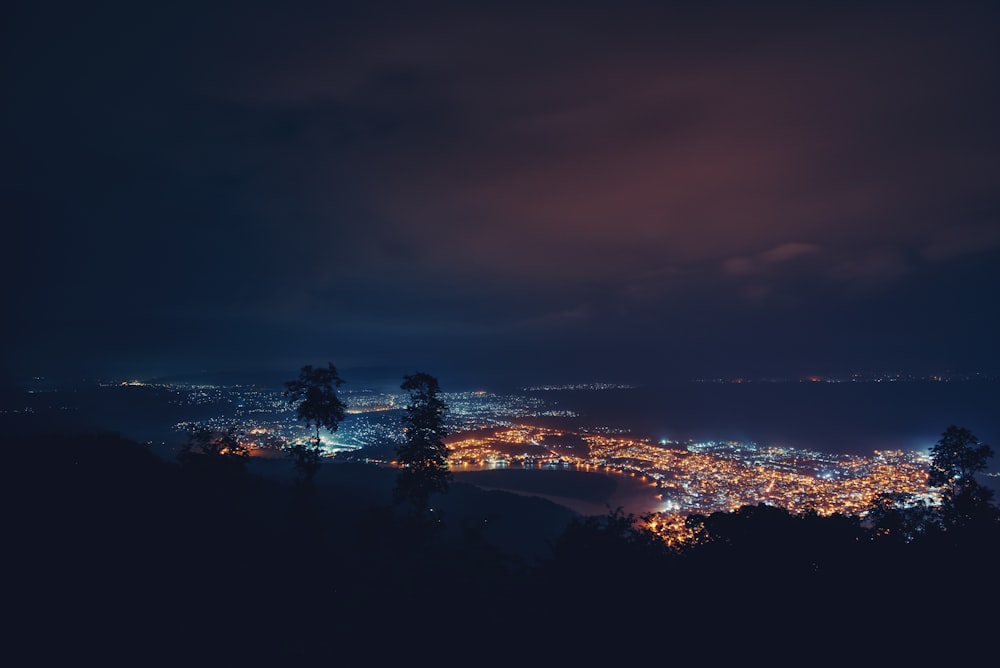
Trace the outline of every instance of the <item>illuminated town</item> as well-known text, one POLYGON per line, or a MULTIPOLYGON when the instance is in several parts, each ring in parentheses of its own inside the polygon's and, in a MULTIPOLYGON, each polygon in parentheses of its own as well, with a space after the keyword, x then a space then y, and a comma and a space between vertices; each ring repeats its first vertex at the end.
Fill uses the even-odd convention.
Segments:
POLYGON ((683 520, 687 515, 734 511, 742 506, 762 503, 785 508, 793 513, 814 512, 824 516, 836 513, 862 515, 876 496, 883 493, 911 494, 912 498, 935 502, 926 484, 928 458, 924 454, 895 451, 874 453, 872 457, 838 456, 788 448, 776 448, 741 442, 671 443, 596 434, 570 435, 552 430, 518 427, 498 431, 488 436, 465 437, 452 441, 451 467, 458 469, 471 466, 572 467, 577 470, 627 474, 647 483, 663 505, 647 519, 650 527, 669 540, 684 533, 683 520))
MULTIPOLYGON (((576 414, 525 389, 521 393, 502 395, 481 391, 443 394, 448 406, 450 466, 454 471, 513 468, 565 469, 631 476, 636 484, 649 486, 650 496, 658 510, 647 517, 649 525, 666 537, 676 535, 687 515, 732 511, 742 506, 762 503, 782 507, 794 513, 846 514, 862 515, 876 496, 883 493, 900 493, 932 503, 936 500, 926 484, 927 453, 877 450, 871 456, 839 455, 745 442, 680 442, 642 438, 611 428, 565 429, 544 425, 553 419, 571 423, 576 414)), ((197 425, 219 430, 235 428, 257 456, 280 456, 282 444, 314 438, 314 433, 300 423, 279 392, 252 387, 172 386, 168 388, 179 407, 213 406, 213 417, 175 422, 173 429, 179 432, 197 425)), ((320 433, 325 452, 332 458, 357 459, 392 466, 391 449, 403 439, 399 418, 408 398, 402 394, 366 390, 340 393, 347 408, 345 418, 335 433, 320 433)), ((573 386, 598 391, 606 387, 573 386)))

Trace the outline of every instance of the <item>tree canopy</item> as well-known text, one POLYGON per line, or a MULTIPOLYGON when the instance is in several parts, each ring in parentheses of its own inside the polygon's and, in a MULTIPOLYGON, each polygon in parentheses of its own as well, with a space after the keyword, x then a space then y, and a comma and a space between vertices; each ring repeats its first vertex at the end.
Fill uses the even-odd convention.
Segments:
POLYGON ((946 527, 958 527, 982 520, 996 520, 997 510, 992 504, 993 492, 978 482, 976 476, 984 471, 994 454, 990 445, 981 442, 969 429, 952 425, 945 430, 939 440, 931 449, 931 463, 928 474, 928 486, 942 489, 942 521, 946 527))
POLYGON ((395 502, 410 501, 418 517, 422 517, 428 506, 430 497, 435 493, 447 491, 452 478, 447 464, 448 450, 444 440, 448 432, 443 420, 449 407, 440 396, 439 382, 436 378, 424 372, 419 372, 405 377, 400 389, 410 392, 410 400, 402 420, 405 439, 403 444, 397 448, 398 463, 402 466, 393 494, 395 502))
POLYGON ((295 407, 297 417, 305 423, 306 427, 315 429, 315 441, 310 445, 294 442, 285 448, 292 456, 296 468, 307 480, 312 478, 318 470, 322 454, 320 431, 322 427, 334 433, 344 417, 345 406, 338 396, 335 389, 344 383, 333 364, 329 362, 326 367, 303 366, 297 379, 286 382, 283 394, 289 404, 295 407))

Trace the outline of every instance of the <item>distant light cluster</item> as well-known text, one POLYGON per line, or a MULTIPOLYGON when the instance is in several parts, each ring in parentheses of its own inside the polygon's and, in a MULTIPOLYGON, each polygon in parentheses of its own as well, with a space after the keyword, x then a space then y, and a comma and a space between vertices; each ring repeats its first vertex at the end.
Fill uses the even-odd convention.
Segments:
POLYGON ((882 371, 884 372, 857 372, 844 376, 829 376, 813 374, 797 377, 763 377, 759 378, 731 377, 697 378, 692 382, 723 384, 768 383, 844 383, 944 382, 996 381, 998 377, 980 372, 960 373, 949 371, 927 374, 917 374, 902 372, 882 371))
POLYGON ((650 482, 651 490, 662 502, 658 515, 729 512, 745 505, 765 503, 786 508, 791 512, 815 511, 819 514, 863 514, 877 495, 887 492, 907 493, 934 503, 937 499, 927 486, 928 456, 917 452, 877 451, 870 457, 824 454, 807 450, 768 447, 745 442, 667 443, 654 444, 647 440, 592 433, 573 434, 557 430, 523 426, 486 435, 469 436, 452 442, 451 466, 468 469, 475 466, 491 468, 571 466, 579 470, 623 473, 650 482))
POLYGON ((551 391, 584 390, 596 391, 605 390, 630 389, 636 389, 634 385, 598 382, 594 383, 568 384, 554 385, 529 386, 520 388, 521 391, 537 392, 538 391, 551 391))
POLYGON ((448 425, 452 431, 474 430, 489 427, 500 427, 513 426, 519 420, 534 417, 577 417, 575 412, 557 409, 549 403, 539 398, 521 395, 501 395, 480 391, 475 392, 443 393, 442 398, 449 404, 448 425))
MULTIPOLYGON (((284 443, 308 441, 315 438, 315 433, 305 427, 279 391, 247 386, 160 386, 173 392, 172 403, 184 407, 199 408, 209 406, 218 410, 210 417, 180 421, 174 425, 174 430, 183 432, 193 427, 203 427, 218 431, 233 428, 243 435, 252 451, 280 450, 284 443)), ((388 393, 371 390, 353 390, 338 394, 345 405, 345 418, 333 435, 320 430, 321 446, 329 456, 370 446, 400 444, 403 439, 401 416, 409 399, 405 393, 388 393)), ((560 409, 539 398, 522 395, 502 395, 481 391, 471 392, 441 393, 448 407, 445 424, 451 433, 517 425, 518 420, 534 417, 577 417, 574 412, 560 409)))
MULTIPOLYGON (((536 396, 478 391, 442 394, 449 408, 447 413, 449 465, 455 469, 522 467, 563 468, 629 475, 649 484, 651 497, 658 500, 659 510, 651 516, 650 526, 665 536, 678 528, 677 517, 695 513, 728 512, 749 504, 767 503, 796 512, 863 514, 877 495, 885 492, 905 493, 934 504, 937 500, 927 485, 928 455, 914 452, 876 451, 869 457, 827 454, 814 451, 734 441, 674 442, 664 440, 657 443, 628 435, 627 430, 598 427, 568 431, 528 424, 530 417, 576 415, 536 396)), ((176 407, 206 416, 178 421, 173 428, 181 432, 196 426, 221 431, 235 429, 255 455, 278 450, 287 443, 311 440, 316 434, 303 425, 279 391, 246 386, 164 386, 176 407)), ((392 446, 403 441, 401 418, 409 397, 404 394, 364 390, 341 393, 346 417, 333 434, 321 430, 321 442, 328 456, 346 455, 369 446, 392 446)), ((599 383, 572 388, 605 389, 612 386, 599 383)), ((129 392, 136 383, 121 384, 129 392)))

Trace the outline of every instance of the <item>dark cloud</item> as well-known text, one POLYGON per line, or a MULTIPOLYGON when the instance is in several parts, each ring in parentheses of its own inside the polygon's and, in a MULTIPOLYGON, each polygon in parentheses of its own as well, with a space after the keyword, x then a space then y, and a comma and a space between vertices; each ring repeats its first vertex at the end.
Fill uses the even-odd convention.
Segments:
POLYGON ((954 320, 997 325, 987 300, 999 285, 989 264, 1000 255, 998 143, 1000 52, 996 9, 985 3, 702 4, 681 10, 659 3, 295 3, 180 3, 153 8, 127 3, 15 5, 3 35, 3 187, 8 240, 3 279, 10 289, 7 368, 68 365, 93 368, 287 364, 298 356, 438 366, 488 373, 497 367, 556 375, 583 368, 695 373, 699 369, 895 364, 997 365, 996 352, 981 335, 930 323, 946 303, 954 320))

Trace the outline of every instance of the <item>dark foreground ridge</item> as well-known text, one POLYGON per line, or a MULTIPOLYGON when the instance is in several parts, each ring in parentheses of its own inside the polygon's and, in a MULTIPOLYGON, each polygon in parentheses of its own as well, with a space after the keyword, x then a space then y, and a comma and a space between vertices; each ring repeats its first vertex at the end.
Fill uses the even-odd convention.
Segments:
POLYGON ((142 445, 113 434, 16 437, 7 440, 9 583, 8 609, 16 613, 9 634, 26 666, 98 661, 102 665, 377 665, 400 660, 443 664, 604 662, 757 661, 797 666, 819 660, 896 661, 984 649, 998 631, 997 523, 908 542, 877 538, 851 517, 793 516, 778 507, 758 506, 706 519, 718 540, 676 551, 668 550, 619 513, 587 518, 540 499, 484 490, 458 483, 434 500, 430 519, 421 523, 390 500, 395 471, 363 464, 326 464, 310 484, 255 468, 201 469, 163 460, 142 445))

